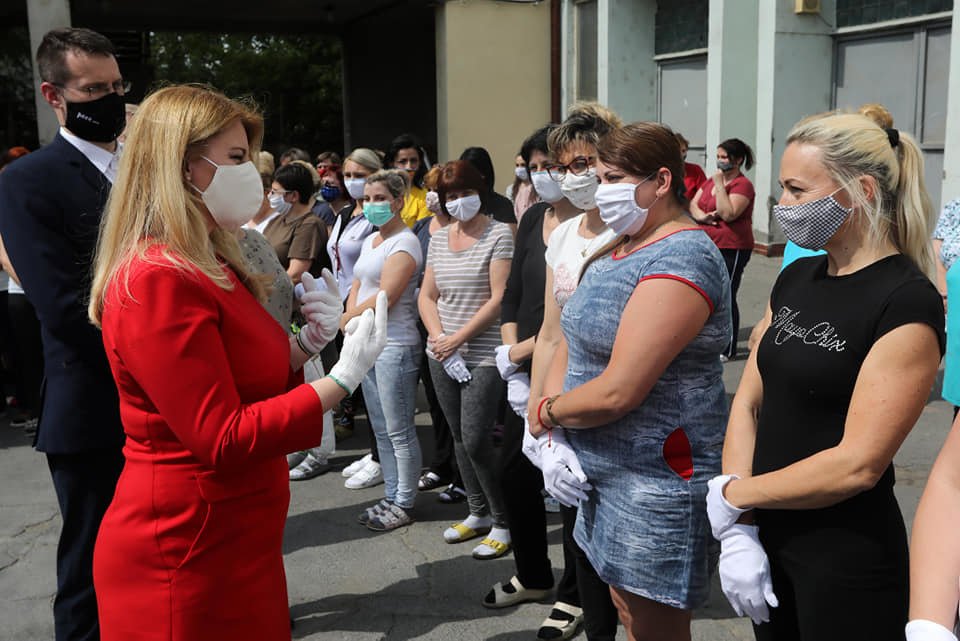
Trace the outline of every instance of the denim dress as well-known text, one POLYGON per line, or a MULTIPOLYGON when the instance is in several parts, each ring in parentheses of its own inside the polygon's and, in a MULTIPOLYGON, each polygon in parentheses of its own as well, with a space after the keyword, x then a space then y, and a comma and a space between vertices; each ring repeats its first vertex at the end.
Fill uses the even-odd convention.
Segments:
POLYGON ((618 258, 609 255, 593 262, 586 270, 581 283, 562 311, 561 324, 570 352, 563 390, 575 389, 600 375, 608 364, 625 305, 642 279, 665 278, 687 283, 707 300, 712 311, 701 331, 668 366, 641 404, 613 423, 588 429, 569 429, 565 432, 593 488, 587 502, 581 502, 574 535, 604 583, 673 607, 689 609, 704 604, 708 595, 714 545, 705 508, 707 481, 721 472, 721 453, 728 412, 720 356, 728 342, 731 322, 729 277, 720 252, 704 231, 681 230, 618 258))

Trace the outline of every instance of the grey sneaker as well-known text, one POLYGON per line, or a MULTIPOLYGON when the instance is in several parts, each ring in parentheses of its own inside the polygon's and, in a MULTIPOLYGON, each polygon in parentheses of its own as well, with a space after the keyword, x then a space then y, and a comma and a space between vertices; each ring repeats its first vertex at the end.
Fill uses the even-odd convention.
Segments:
POLYGON ((389 508, 392 504, 386 499, 382 499, 381 501, 374 505, 365 509, 358 517, 358 522, 363 525, 367 525, 371 518, 382 513, 385 510, 389 508))
POLYGON ((330 470, 332 466, 327 461, 316 458, 312 454, 308 454, 298 466, 289 471, 289 479, 293 481, 308 480, 320 475, 330 470))
POLYGON ((390 505, 378 514, 374 514, 366 523, 366 527, 373 531, 390 531, 413 523, 413 519, 410 513, 410 508, 405 509, 393 504, 388 504, 390 505))

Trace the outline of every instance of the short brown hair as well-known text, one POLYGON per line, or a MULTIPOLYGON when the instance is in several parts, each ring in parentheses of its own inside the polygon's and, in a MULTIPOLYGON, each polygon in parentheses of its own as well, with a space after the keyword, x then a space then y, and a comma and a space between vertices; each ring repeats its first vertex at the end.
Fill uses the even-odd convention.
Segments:
POLYGON ((615 129, 604 136, 600 142, 598 155, 601 162, 615 167, 631 175, 643 178, 655 173, 663 166, 672 173, 672 192, 680 204, 686 204, 684 181, 684 165, 679 145, 673 131, 667 126, 652 122, 637 122, 615 129))
POLYGON ((66 53, 70 51, 102 56, 114 56, 115 51, 111 41, 101 34, 86 28, 61 28, 49 31, 44 36, 38 48, 36 57, 38 70, 41 80, 60 85, 64 84, 71 78, 66 63, 66 53))
POLYGON ((455 160, 442 165, 437 182, 437 191, 441 209, 445 214, 450 215, 445 206, 447 193, 451 191, 472 190, 477 191, 481 199, 481 211, 487 211, 487 192, 486 183, 483 176, 477 168, 469 162, 464 160, 455 160))

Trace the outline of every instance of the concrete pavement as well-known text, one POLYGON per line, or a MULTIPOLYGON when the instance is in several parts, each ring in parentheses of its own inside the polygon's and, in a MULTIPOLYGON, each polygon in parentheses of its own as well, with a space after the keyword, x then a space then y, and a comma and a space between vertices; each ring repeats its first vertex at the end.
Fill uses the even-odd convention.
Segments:
MULTIPOLYGON (((392 533, 376 534, 356 524, 357 513, 382 497, 382 486, 358 491, 345 490, 339 470, 364 452, 368 442, 366 426, 359 424, 356 435, 339 444, 332 472, 313 480, 292 484, 292 497, 284 550, 292 612, 296 620, 294 639, 361 641, 414 639, 428 641, 451 639, 509 641, 533 640, 539 625, 549 612, 549 604, 528 604, 503 610, 488 610, 479 605, 484 594, 497 581, 506 581, 515 572, 512 556, 484 563, 470 558, 471 543, 448 545, 440 537, 444 528, 467 515, 464 505, 449 506, 437 503, 434 491, 420 496, 416 524, 392 533)), ((44 457, 31 449, 27 438, 0 418, 0 641, 39 641, 53 638, 52 599, 55 588, 55 553, 60 520, 44 457)), ((934 392, 918 424, 897 456, 898 492, 905 517, 910 523, 932 462, 944 439, 952 417, 951 408, 934 392)), ((716 584, 709 604, 694 614, 694 641, 745 641, 754 637, 746 620, 735 617, 716 584)), ((740 296, 743 340, 761 315, 780 260, 754 255, 745 271, 740 296)), ((551 515, 548 526, 552 560, 562 564, 559 515, 551 515)), ((432 439, 427 413, 417 415, 425 458, 430 457, 432 439)), ((744 363, 741 359, 726 365, 725 380, 729 392, 734 393, 744 363)), ((255 613, 256 604, 236 604, 255 613)))

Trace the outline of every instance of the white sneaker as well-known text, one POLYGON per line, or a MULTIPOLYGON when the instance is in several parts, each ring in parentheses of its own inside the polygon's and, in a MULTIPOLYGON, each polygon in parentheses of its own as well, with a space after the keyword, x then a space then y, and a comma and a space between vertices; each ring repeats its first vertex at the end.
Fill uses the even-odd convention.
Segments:
POLYGON ((372 460, 372 459, 358 472, 349 478, 345 483, 346 489, 362 489, 375 486, 384 482, 380 464, 372 460))
POLYGON ((349 478, 357 473, 372 461, 372 453, 368 453, 368 454, 348 465, 342 471, 342 477, 349 478))

